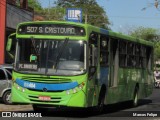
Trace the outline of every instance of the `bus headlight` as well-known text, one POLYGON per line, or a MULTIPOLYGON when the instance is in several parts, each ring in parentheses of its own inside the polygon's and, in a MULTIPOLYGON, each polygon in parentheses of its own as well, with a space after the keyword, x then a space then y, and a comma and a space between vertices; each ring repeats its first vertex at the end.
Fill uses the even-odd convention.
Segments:
POLYGON ((18 85, 17 87, 18 91, 20 88, 18 85))
POLYGON ((25 89, 23 87, 22 92, 25 92, 25 89))
POLYGON ((16 83, 14 84, 17 89, 18 90, 24 92, 25 92, 25 90, 27 89, 23 88, 17 84, 16 83))
POLYGON ((85 84, 83 81, 78 87, 79 89, 83 89, 83 88, 85 84))
POLYGON ((66 93, 68 96, 70 94, 70 90, 67 90, 66 93))
POLYGON ((67 90, 66 93, 68 95, 72 93, 73 93, 73 94, 78 92, 82 90, 85 84, 83 81, 79 86, 76 87, 71 90, 67 90))
POLYGON ((73 90, 73 93, 76 93, 77 91, 75 87, 73 90))

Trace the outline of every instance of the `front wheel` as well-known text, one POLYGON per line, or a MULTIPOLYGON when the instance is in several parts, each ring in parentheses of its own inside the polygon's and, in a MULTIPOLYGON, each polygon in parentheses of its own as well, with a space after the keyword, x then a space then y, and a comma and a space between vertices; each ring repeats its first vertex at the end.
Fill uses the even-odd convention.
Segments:
POLYGON ((2 98, 4 103, 10 105, 8 104, 12 104, 11 99, 11 91, 6 91, 3 96, 2 98))
POLYGON ((104 108, 104 104, 105 96, 104 95, 100 95, 98 102, 98 105, 96 107, 96 112, 101 113, 103 112, 104 108))

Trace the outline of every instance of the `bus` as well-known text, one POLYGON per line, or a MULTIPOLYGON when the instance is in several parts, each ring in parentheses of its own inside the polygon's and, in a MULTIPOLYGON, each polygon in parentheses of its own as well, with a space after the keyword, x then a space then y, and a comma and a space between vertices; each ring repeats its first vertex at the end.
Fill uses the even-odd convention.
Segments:
MULTIPOLYGON (((98 111, 102 111, 105 105, 126 101, 131 101, 133 106, 137 106, 138 100, 147 97, 152 93, 154 80, 153 75, 153 43, 145 40, 135 38, 87 24, 61 21, 39 21, 35 22, 27 22, 19 24, 16 31, 16 45, 14 60, 14 67, 12 83, 11 99, 13 103, 32 104, 34 111, 41 111, 49 107, 78 107, 82 108, 93 107, 98 111)), ((10 50, 8 46, 8 51, 10 50)))

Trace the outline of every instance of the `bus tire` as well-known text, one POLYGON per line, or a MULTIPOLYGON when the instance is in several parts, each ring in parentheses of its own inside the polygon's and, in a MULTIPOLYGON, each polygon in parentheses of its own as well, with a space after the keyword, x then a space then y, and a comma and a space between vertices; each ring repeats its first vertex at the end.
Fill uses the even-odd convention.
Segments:
POLYGON ((139 102, 138 97, 138 91, 139 93, 138 87, 136 87, 134 93, 132 104, 133 107, 137 107, 139 102))
POLYGON ((159 83, 155 82, 155 88, 159 88, 159 83))
POLYGON ((8 105, 11 104, 12 104, 11 99, 11 91, 9 90, 10 91, 6 91, 3 96, 2 99, 4 103, 8 105))
POLYGON ((96 110, 98 113, 102 113, 104 109, 104 105, 105 95, 105 89, 102 89, 99 96, 98 101, 98 105, 96 106, 96 110))

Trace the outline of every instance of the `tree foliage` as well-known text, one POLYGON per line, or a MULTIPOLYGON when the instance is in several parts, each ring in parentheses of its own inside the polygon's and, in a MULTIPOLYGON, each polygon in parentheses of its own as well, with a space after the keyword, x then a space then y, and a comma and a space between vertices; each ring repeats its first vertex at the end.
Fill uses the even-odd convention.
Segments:
POLYGON ((130 35, 134 37, 143 39, 149 41, 156 41, 158 36, 158 30, 153 28, 138 27, 138 28, 133 29, 130 33, 130 35))
POLYGON ((57 0, 56 5, 60 7, 67 8, 81 8, 83 12, 83 23, 88 22, 86 23, 90 24, 100 27, 104 28, 108 28, 109 23, 110 25, 109 20, 106 14, 106 13, 103 8, 99 6, 97 2, 94 0, 57 0))
POLYGON ((154 51, 155 57, 155 61, 156 61, 160 59, 160 42, 157 42, 155 45, 155 50, 154 51))
POLYGON ((154 54, 155 60, 156 60, 160 59, 160 42, 159 31, 157 29, 151 28, 137 27, 139 28, 137 28, 133 30, 132 31, 130 34, 131 36, 142 39, 149 41, 150 41, 154 42, 155 46, 154 47, 154 52, 155 56, 154 54))
POLYGON ((37 13, 41 12, 43 9, 41 5, 38 0, 28 0, 28 6, 34 9, 34 12, 37 13))
POLYGON ((83 12, 83 21, 81 22, 85 23, 85 18, 87 18, 87 23, 90 24, 100 27, 104 28, 108 28, 109 22, 109 20, 106 14, 106 13, 102 7, 100 7, 96 1, 97 0, 58 0, 54 3, 55 5, 48 8, 42 8, 40 2, 39 4, 38 0, 28 0, 29 6, 33 8, 34 8, 36 16, 37 15, 38 15, 38 19, 43 20, 64 20, 66 13, 66 8, 81 8, 83 12))

